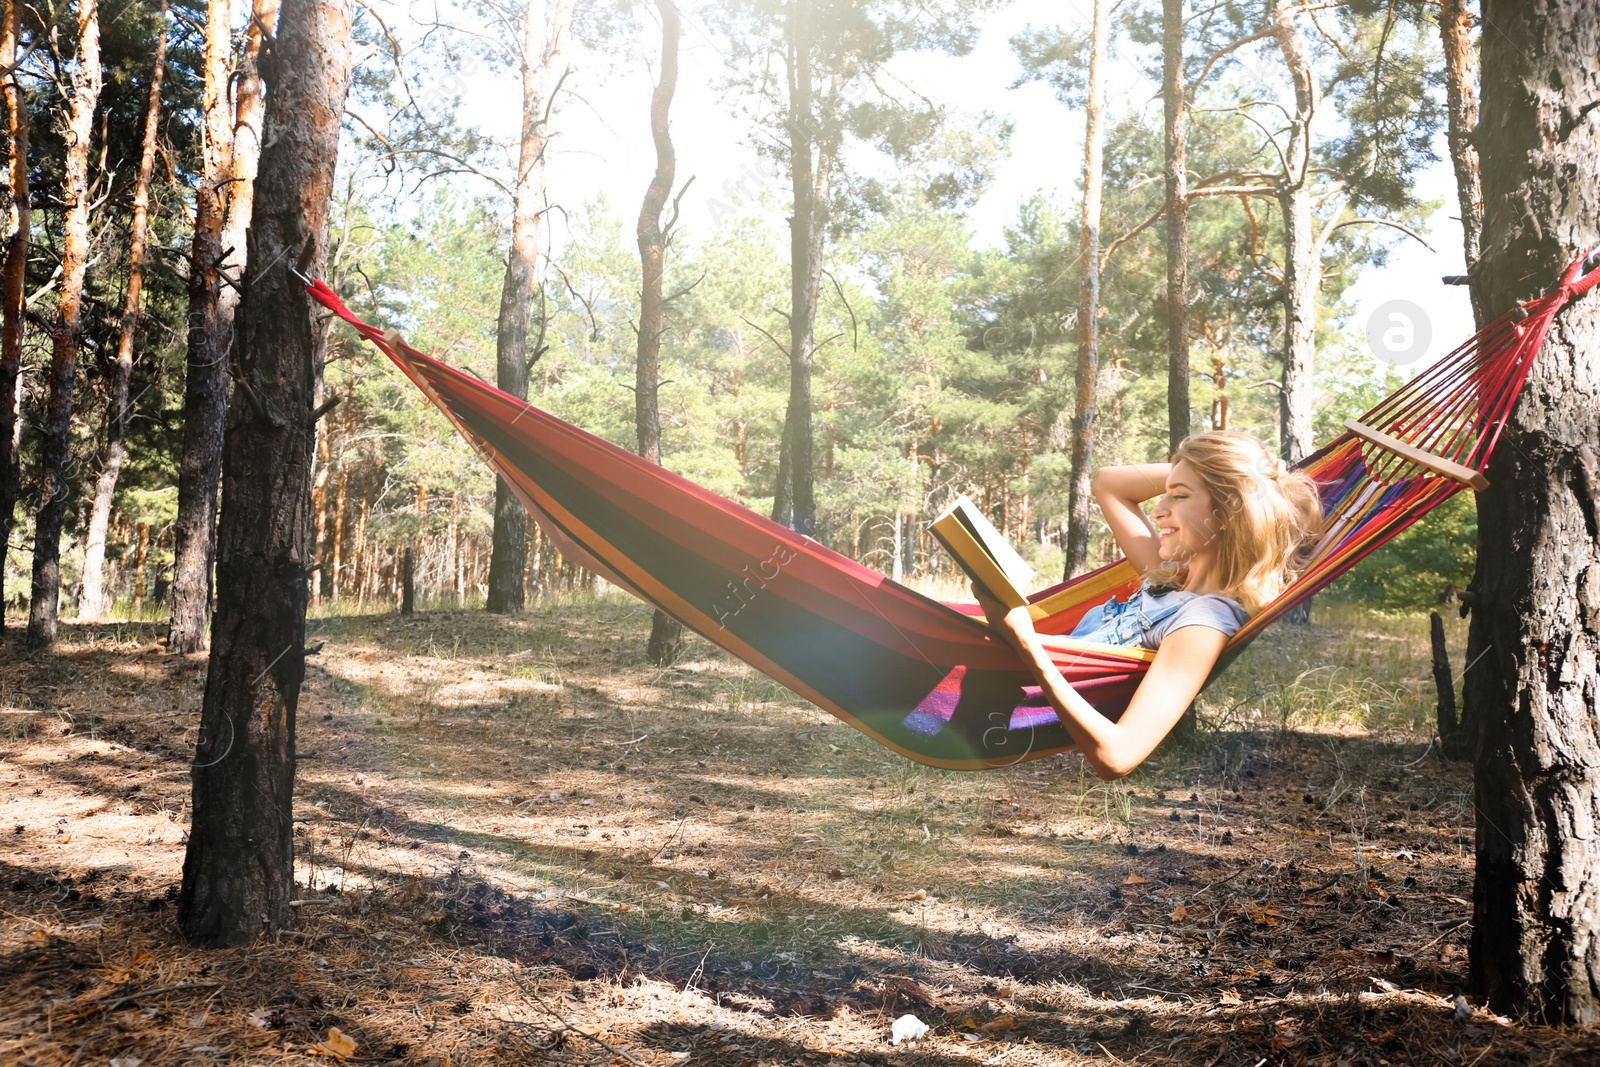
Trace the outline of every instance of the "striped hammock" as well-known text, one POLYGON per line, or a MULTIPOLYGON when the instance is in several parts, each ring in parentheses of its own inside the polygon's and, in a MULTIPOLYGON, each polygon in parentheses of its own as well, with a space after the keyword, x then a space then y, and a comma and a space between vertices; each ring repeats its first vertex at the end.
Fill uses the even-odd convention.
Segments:
MULTIPOLYGON (((512 489, 563 556, 603 576, 884 745, 920 763, 954 769, 997 767, 1060 752, 1074 743, 1012 648, 989 631, 976 605, 937 602, 756 513, 419 352, 399 337, 358 320, 326 284, 317 280, 307 291, 390 357, 512 489)), ((1330 443, 1298 464, 1320 484, 1326 523, 1311 560, 1293 584, 1245 624, 1224 651, 1218 673, 1262 630, 1464 487, 1484 488, 1483 471, 1556 312, 1600 281, 1600 268, 1584 274, 1582 260, 1573 263, 1556 289, 1511 310, 1364 414, 1330 443)), ((1047 615, 1036 623, 1054 662, 1079 693, 1109 717, 1120 715, 1155 655, 1149 650, 1091 644, 1064 637, 1093 605, 1138 590, 1140 578, 1124 559, 1030 596, 1047 615)))

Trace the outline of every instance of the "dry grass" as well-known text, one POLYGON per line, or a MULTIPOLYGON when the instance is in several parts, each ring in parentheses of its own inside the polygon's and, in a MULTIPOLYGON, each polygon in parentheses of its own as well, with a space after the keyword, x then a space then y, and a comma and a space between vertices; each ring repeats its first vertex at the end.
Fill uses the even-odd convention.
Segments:
POLYGON ((328 646, 314 665, 301 709, 302 770, 296 805, 300 928, 246 950, 206 952, 184 946, 173 927, 203 658, 166 657, 150 624, 71 628, 51 653, 0 652, 0 1063, 306 1063, 343 1050, 331 1027, 356 1041, 353 1061, 375 1063, 908 1064, 1576 1064, 1600 1061, 1594 1037, 1512 1025, 1454 1002, 1464 982, 1472 855, 1469 774, 1427 753, 1426 623, 1342 613, 1305 633, 1278 626, 1205 699, 1206 730, 1119 784, 1097 783, 1071 755, 975 775, 912 766, 697 640, 674 669, 642 663, 649 614, 633 602, 601 597, 508 621, 465 612, 322 618, 312 625, 328 646), (888 1025, 908 1012, 934 1027, 917 1046, 890 1046, 888 1025))

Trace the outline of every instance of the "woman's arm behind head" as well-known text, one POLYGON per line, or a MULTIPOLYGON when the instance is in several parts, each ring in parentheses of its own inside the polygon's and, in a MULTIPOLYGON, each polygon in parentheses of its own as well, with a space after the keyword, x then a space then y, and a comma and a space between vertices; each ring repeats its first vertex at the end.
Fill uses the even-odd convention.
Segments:
POLYGON ((1122 553, 1141 575, 1161 565, 1159 543, 1156 532, 1140 506, 1141 502, 1164 494, 1170 463, 1101 467, 1092 478, 1093 494, 1122 553))

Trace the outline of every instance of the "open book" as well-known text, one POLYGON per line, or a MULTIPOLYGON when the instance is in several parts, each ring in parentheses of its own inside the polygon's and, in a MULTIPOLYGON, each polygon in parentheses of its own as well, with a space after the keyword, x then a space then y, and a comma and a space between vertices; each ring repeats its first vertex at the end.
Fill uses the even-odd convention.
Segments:
POLYGON ((980 589, 1009 609, 1029 605, 1023 591, 1034 576, 1035 572, 984 515, 963 495, 933 522, 931 531, 960 567, 980 589))

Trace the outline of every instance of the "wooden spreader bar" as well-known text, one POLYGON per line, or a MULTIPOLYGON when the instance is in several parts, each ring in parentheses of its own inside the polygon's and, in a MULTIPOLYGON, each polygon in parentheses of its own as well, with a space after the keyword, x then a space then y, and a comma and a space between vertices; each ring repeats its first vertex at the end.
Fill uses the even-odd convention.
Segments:
POLYGON ((1354 419, 1345 419, 1344 425, 1348 431, 1365 441, 1416 465, 1481 492, 1488 488, 1489 482, 1481 472, 1446 458, 1435 455, 1383 432, 1361 423, 1354 419))

